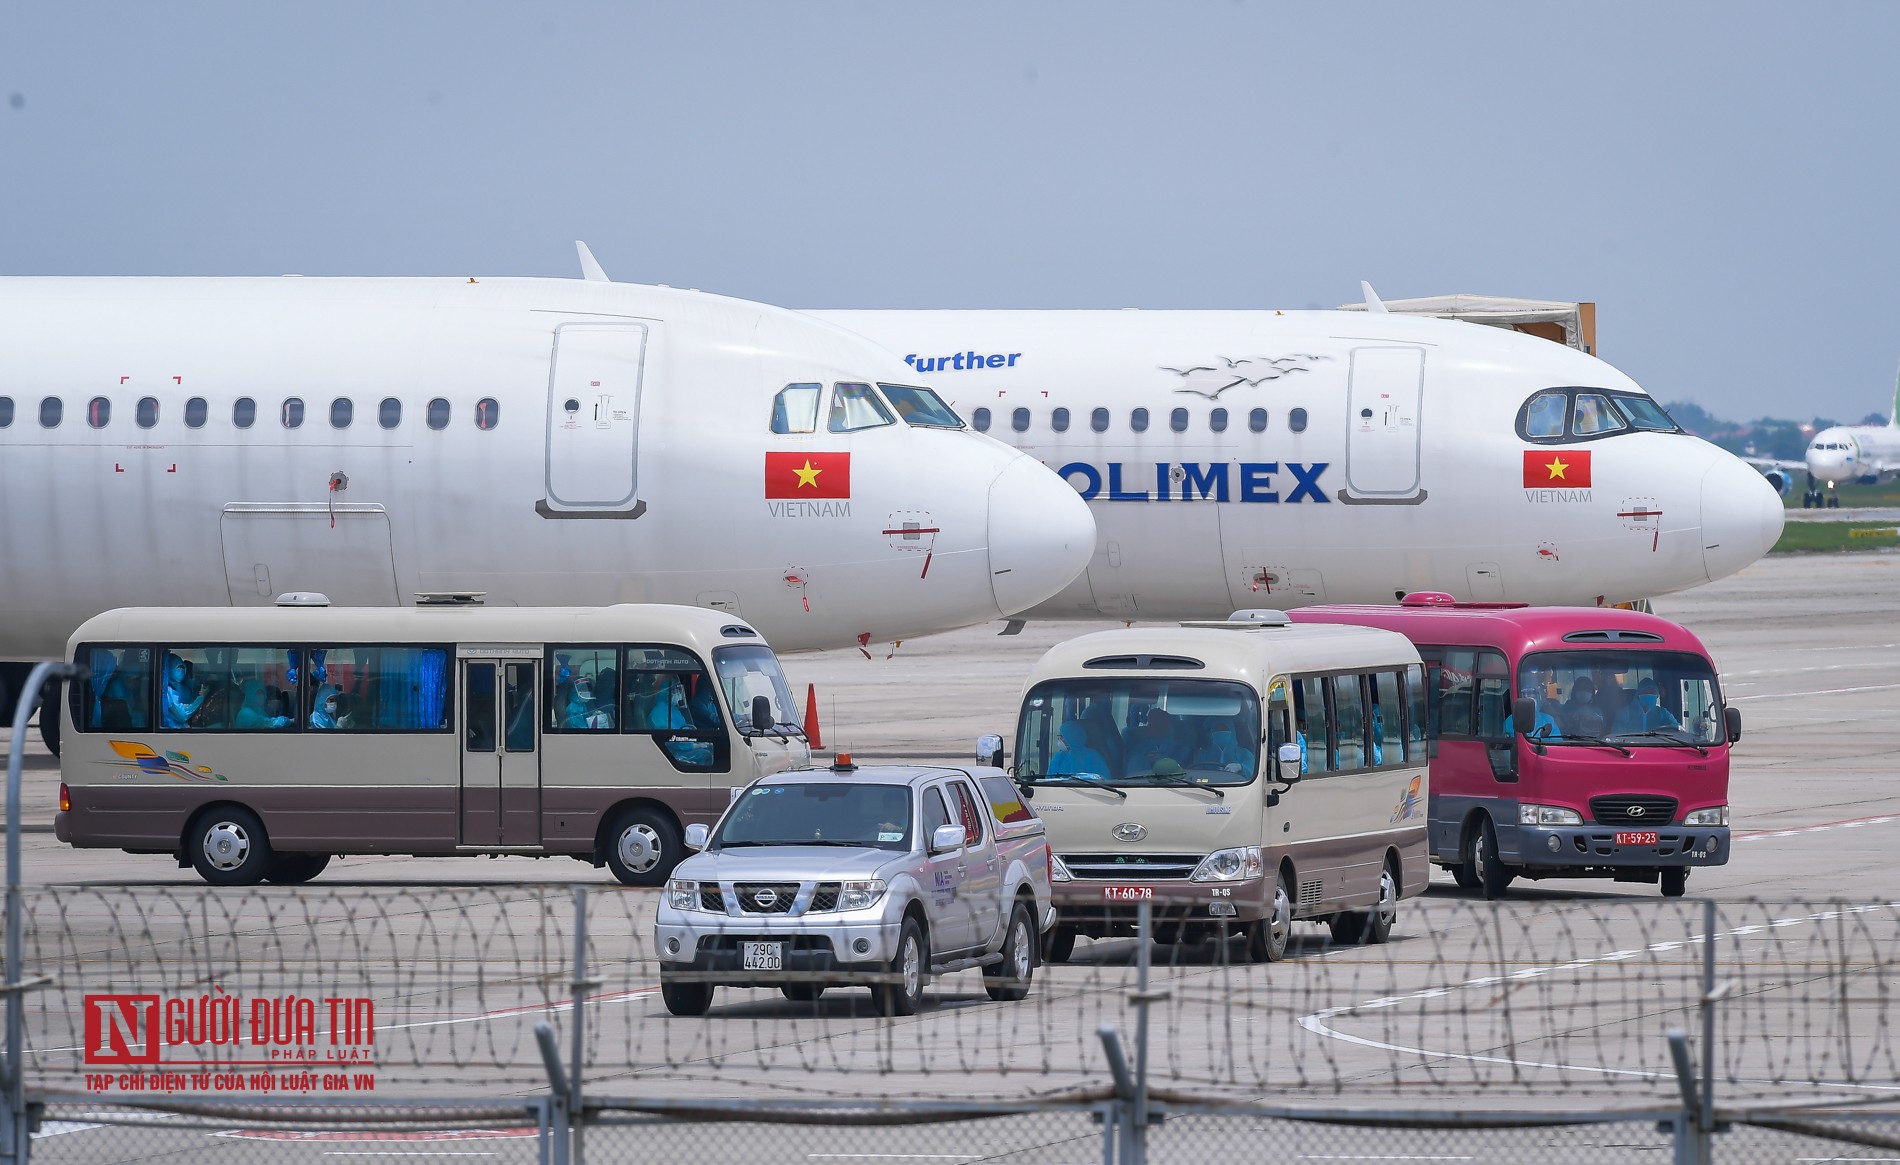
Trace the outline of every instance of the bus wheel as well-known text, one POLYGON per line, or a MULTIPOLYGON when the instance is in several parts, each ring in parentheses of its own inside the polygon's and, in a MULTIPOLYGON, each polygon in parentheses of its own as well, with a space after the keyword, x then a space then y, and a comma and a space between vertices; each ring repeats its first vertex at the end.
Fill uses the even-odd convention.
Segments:
POLYGON ((1245 953, 1249 962, 1278 962, 1286 957, 1292 925, 1292 894, 1283 870, 1277 879, 1269 914, 1253 923, 1247 934, 1245 953))
POLYGON ((1683 866, 1663 868, 1660 872, 1661 891, 1664 897, 1677 898, 1684 896, 1690 868, 1683 866))
POLYGON ((678 829, 665 816, 651 809, 627 809, 617 816, 607 835, 606 858, 609 868, 618 881, 628 886, 657 886, 662 884, 684 855, 678 829))
POLYGON ((275 854, 266 867, 264 875, 265 879, 275 884, 300 884, 312 880, 322 872, 331 861, 331 854, 275 854))
POLYGON ((252 812, 237 806, 222 806, 201 814, 188 832, 186 849, 193 866, 207 883, 223 886, 254 885, 263 879, 272 861, 272 852, 260 821, 252 812))
POLYGON ((1455 883, 1458 887, 1469 890, 1478 888, 1480 883, 1468 855, 1468 849, 1466 856, 1449 867, 1455 883))
POLYGON ((1067 963, 1073 955, 1078 933, 1071 927, 1057 925, 1044 936, 1042 957, 1044 962, 1054 964, 1067 963))
POLYGON ((1370 912, 1346 911, 1333 915, 1331 932, 1334 942, 1346 945, 1381 944, 1388 940, 1395 922, 1398 905, 1398 880, 1391 866, 1387 863, 1381 874, 1378 903, 1370 912))
POLYGON ((1486 816, 1480 823, 1480 827, 1472 846, 1472 863, 1486 899, 1495 900, 1504 896, 1514 876, 1510 868, 1499 859, 1494 826, 1486 816))
POLYGON ((42 702, 38 713, 40 733, 43 741, 53 756, 59 757, 61 750, 61 680, 48 680, 43 685, 41 691, 42 702))

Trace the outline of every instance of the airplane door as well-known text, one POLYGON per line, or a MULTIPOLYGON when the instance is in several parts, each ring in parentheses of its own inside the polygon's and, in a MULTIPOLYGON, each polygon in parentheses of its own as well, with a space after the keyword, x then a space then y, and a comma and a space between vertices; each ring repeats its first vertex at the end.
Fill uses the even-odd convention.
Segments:
POLYGON ((575 322, 556 327, 547 409, 546 497, 536 508, 544 517, 637 518, 645 507, 636 501, 636 461, 640 396, 649 342, 648 325, 640 323, 575 322))
POLYGON ((1354 348, 1351 358, 1346 466, 1347 486, 1340 499, 1344 502, 1414 504, 1424 499, 1425 493, 1420 487, 1420 461, 1422 386, 1425 352, 1417 347, 1354 348))
POLYGON ((388 516, 380 503, 266 503, 232 502, 221 513, 220 531, 229 599, 233 606, 269 606, 278 594, 295 590, 322 592, 336 606, 393 605, 399 601, 388 516))
POLYGON ((537 660, 492 659, 462 659, 462 719, 464 747, 461 770, 460 843, 465 846, 535 846, 540 844, 540 776, 536 690, 537 660))

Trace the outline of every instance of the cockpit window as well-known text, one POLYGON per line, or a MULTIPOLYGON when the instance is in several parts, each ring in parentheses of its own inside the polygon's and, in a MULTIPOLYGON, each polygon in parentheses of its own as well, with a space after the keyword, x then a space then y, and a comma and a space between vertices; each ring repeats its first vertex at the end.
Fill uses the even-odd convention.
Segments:
POLYGON ((1578 436, 1595 436, 1625 428, 1625 422, 1615 413, 1606 397, 1599 394, 1579 394, 1576 399, 1573 432, 1578 436))
POLYGON ((901 386, 880 382, 879 387, 898 415, 906 424, 917 427, 965 428, 964 422, 938 394, 928 388, 901 386))
POLYGON ((1567 410, 1567 395, 1560 392, 1546 392, 1534 397, 1530 405, 1526 426, 1527 436, 1549 438, 1563 436, 1567 410))
POLYGON ((779 434, 810 433, 816 430, 819 406, 824 386, 819 383, 794 383, 786 386, 775 397, 772 414, 772 432, 779 434))
POLYGON ((1683 431, 1656 402, 1643 393, 1583 388, 1551 388, 1536 393, 1518 410, 1517 431, 1522 438, 1544 445, 1599 439, 1635 430, 1674 433, 1683 431))
POLYGON ((861 383, 839 382, 834 387, 828 422, 829 431, 835 433, 851 432, 895 423, 895 418, 869 385, 861 383))

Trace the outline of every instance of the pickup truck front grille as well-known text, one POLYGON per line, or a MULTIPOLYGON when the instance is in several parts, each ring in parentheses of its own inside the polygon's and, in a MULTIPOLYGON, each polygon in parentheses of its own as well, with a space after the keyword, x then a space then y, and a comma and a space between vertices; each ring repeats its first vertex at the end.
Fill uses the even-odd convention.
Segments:
POLYGON ((1059 855, 1074 878, 1096 880, 1134 879, 1149 880, 1184 880, 1190 877, 1204 856, 1195 854, 1156 854, 1100 853, 1068 854, 1059 855))
POLYGON ((781 914, 790 912, 801 888, 800 882, 747 883, 734 883, 734 891, 742 913, 781 914))
POLYGON ((807 912, 824 912, 836 910, 841 888, 840 883, 834 882, 827 882, 818 884, 807 912))
POLYGON ((722 893, 718 885, 714 883, 704 883, 699 887, 701 909, 723 914, 727 912, 722 893))

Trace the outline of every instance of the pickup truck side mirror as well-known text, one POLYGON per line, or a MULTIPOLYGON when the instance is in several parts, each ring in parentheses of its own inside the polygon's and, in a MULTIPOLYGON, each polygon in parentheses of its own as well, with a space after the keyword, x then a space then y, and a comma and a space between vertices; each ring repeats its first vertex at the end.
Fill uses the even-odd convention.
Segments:
POLYGON ((775 718, 771 701, 767 696, 759 695, 752 698, 750 709, 751 729, 756 733, 761 733, 775 726, 775 718))
POLYGON ((991 733, 980 736, 976 742, 976 760, 978 764, 999 768, 1004 766, 1005 752, 1003 736, 991 733))
POLYGON ((1742 719, 1740 710, 1731 706, 1724 709, 1724 718, 1727 741, 1732 744, 1738 742, 1742 736, 1742 719))
POLYGON ((695 823, 687 826, 684 833, 684 844, 689 850, 702 851, 706 848, 709 838, 709 827, 702 823, 695 823))
POLYGON ((966 835, 963 825, 947 824, 937 827, 932 836, 930 854, 935 855, 956 850, 962 847, 966 835))
POLYGON ((1279 781, 1289 784, 1296 783, 1302 778, 1301 765, 1301 749, 1298 743, 1287 743, 1279 746, 1277 757, 1279 764, 1279 781))

